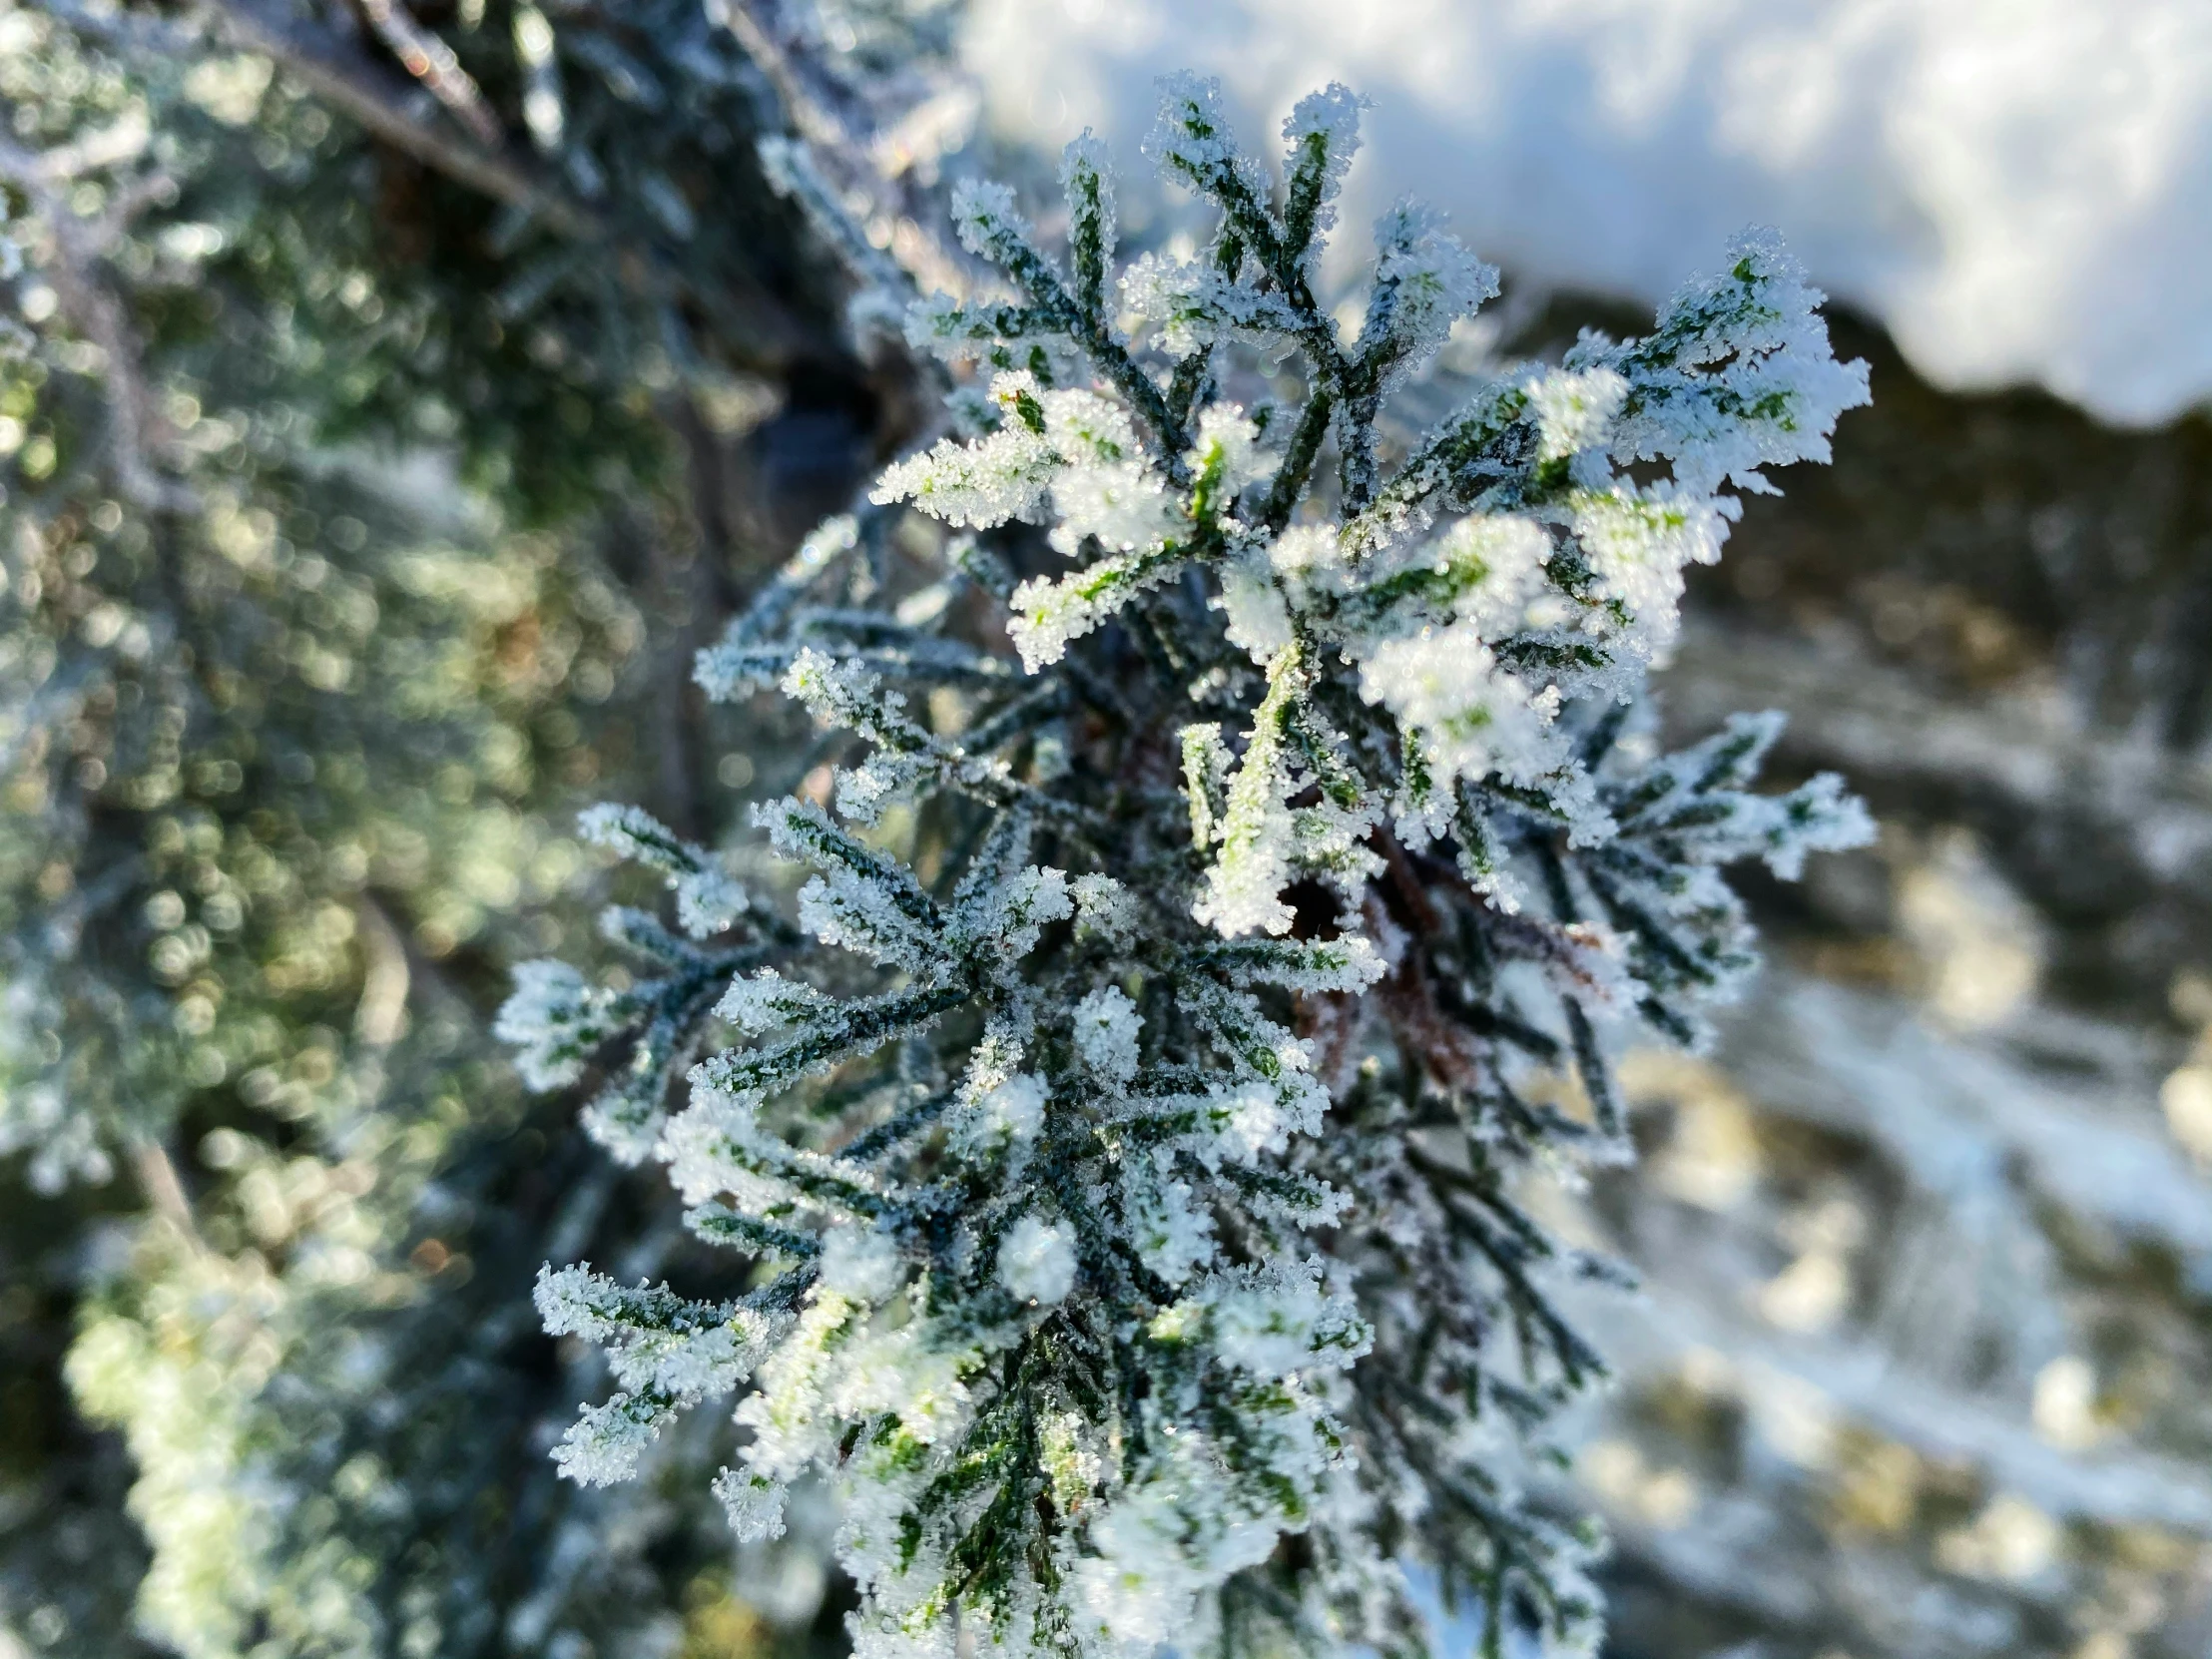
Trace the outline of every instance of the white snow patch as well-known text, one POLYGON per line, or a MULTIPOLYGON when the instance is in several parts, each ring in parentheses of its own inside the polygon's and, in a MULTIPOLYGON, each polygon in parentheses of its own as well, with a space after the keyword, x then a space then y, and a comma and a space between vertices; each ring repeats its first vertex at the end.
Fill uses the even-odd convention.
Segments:
MULTIPOLYGON (((1129 171, 1124 217, 1140 215, 1134 157, 1156 109, 1155 76, 1183 68, 1221 77, 1241 141, 1272 153, 1284 114, 1333 79, 1372 99, 1365 150, 1345 189, 1342 223, 1359 227, 1407 190, 1443 209, 1461 241, 1521 278, 1661 299, 1745 224, 1778 225, 1821 285, 1880 316, 1922 373, 1957 389, 2033 381, 2119 423, 2162 422, 2212 391, 2212 9, 2194 0, 1385 0, 1350 8, 1331 0, 973 0, 965 51, 997 125, 1052 150, 1087 123, 1109 140, 1129 171)), ((1365 237, 1348 236, 1340 253, 1366 257, 1365 237)))

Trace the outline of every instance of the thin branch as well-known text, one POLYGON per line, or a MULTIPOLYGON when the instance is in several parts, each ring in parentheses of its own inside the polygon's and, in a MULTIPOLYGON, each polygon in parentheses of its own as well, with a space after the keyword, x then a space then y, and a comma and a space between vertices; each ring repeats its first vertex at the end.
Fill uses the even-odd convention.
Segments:
POLYGON ((403 5, 391 0, 358 0, 362 10, 376 34, 406 71, 416 79, 489 150, 497 150, 504 142, 499 123, 483 99, 481 91, 443 39, 418 25, 403 5))
MULTIPOLYGON (((796 132, 815 148, 850 165, 865 150, 854 126, 837 107, 834 91, 809 72, 811 67, 764 14, 756 0, 720 0, 709 7, 709 15, 726 27, 774 88, 796 132)), ((862 164, 852 171, 879 178, 872 167, 862 164)))
POLYGON ((99 222, 86 222, 64 200, 48 160, 0 138, 0 176, 25 191, 49 228, 56 254, 47 272, 67 320, 102 351, 105 362, 104 384, 110 413, 109 444, 118 490, 137 504, 150 510, 191 511, 199 505, 195 493, 159 472, 148 458, 147 445, 166 430, 145 380, 140 341, 123 305, 98 271, 99 262, 137 211, 176 192, 173 182, 157 175, 124 190, 114 208, 99 222))
POLYGON ((522 210, 563 235, 596 241, 607 233, 602 221, 539 178, 531 167, 502 151, 437 131, 418 120, 406 109, 413 89, 356 46, 267 0, 211 0, 225 33, 239 46, 269 56, 312 92, 339 108, 371 133, 418 162, 481 193, 522 210))
POLYGON ((151 1207, 174 1227, 186 1244, 196 1253, 206 1249, 193 1207, 174 1162, 165 1147, 152 1139, 135 1139, 129 1148, 133 1171, 151 1207))
POLYGON ((413 977, 404 938, 388 912, 373 895, 364 893, 355 904, 356 924, 364 959, 361 993, 355 1010, 354 1031, 357 1038, 371 1049, 386 1050, 400 1037, 413 977))
POLYGON ((861 128, 842 107, 841 91, 813 65, 805 52, 769 19, 759 0, 713 0, 708 14, 724 25, 776 91, 794 130, 841 188, 865 195, 872 217, 889 225, 894 256, 919 285, 959 293, 970 285, 963 263, 934 232, 919 223, 861 128))
POLYGON ((723 271, 712 287, 674 269, 651 245, 628 249, 613 224, 560 189, 531 162, 502 147, 489 148, 421 121, 415 112, 417 89, 358 46, 267 0, 208 0, 234 45, 270 56, 293 78, 399 152, 459 184, 522 211, 559 236, 636 252, 645 283, 665 292, 683 292, 711 314, 735 346, 764 362, 785 361, 816 343, 813 331, 761 283, 742 271, 723 271))

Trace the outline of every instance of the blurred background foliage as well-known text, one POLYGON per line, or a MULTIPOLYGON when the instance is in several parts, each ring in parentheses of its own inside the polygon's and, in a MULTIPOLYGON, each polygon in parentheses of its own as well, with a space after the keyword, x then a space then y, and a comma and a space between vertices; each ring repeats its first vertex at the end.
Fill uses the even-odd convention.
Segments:
MULTIPOLYGON (((670 1444, 657 1479, 588 1494, 556 1481, 546 1454, 596 1364, 539 1336, 526 1289, 539 1261, 588 1259, 624 1276, 701 1275, 659 1180, 621 1177, 575 1131, 576 1097, 527 1100, 486 1034, 514 959, 582 954, 611 877, 572 837, 581 804, 635 800, 697 839, 736 834, 745 798, 790 791, 813 765, 806 728, 767 705, 711 712, 689 687, 689 659, 751 586, 916 426, 928 383, 892 346, 846 332, 842 264, 761 174, 757 136, 803 133, 873 244, 924 261, 938 168, 965 169, 974 107, 945 60, 953 15, 932 5, 236 0, 127 9, 0 0, 0 1655, 744 1655, 832 1650, 840 1636, 819 1512, 740 1559, 691 1468, 723 1456, 711 1422, 670 1444)), ((1774 964, 1714 1056, 1632 1058, 1643 1166, 1545 1204, 1639 1265, 1648 1295, 1588 1310, 1623 1361, 1623 1385, 1591 1420, 1579 1478, 1616 1527, 1614 1653, 1651 1659, 2018 1654, 2165 1659, 2212 1646, 2212 436, 2201 419, 2120 434, 2041 394, 1950 396, 1922 384, 1870 324, 1843 317, 1839 345, 1876 363, 1876 407, 1845 422, 1835 465, 1752 507, 1723 567, 1701 574, 1663 713, 1687 733, 1740 706, 1790 711, 1789 766, 1845 771, 1884 818, 1881 845, 1759 895, 1774 964)), ((1527 290, 1457 360, 1558 351, 1586 321, 1635 326, 1601 300, 1527 290)))
POLYGON ((680 1236, 659 1182, 620 1183, 556 1107, 526 1103, 484 1035, 510 960, 579 943, 596 882, 569 831, 575 807, 611 793, 697 832, 753 782, 745 744, 710 730, 687 665, 735 597, 892 441, 899 367, 860 361, 839 333, 837 274, 759 175, 752 142, 777 95, 731 38, 691 4, 561 11, 483 4, 422 16, 458 43, 442 111, 402 67, 420 26, 389 8, 0 9, 0 180, 21 262, 6 310, 27 325, 0 371, 7 836, 0 843, 0 1143, 11 1151, 0 1261, 0 1645, 44 1653, 650 1653, 759 1627, 724 1606, 730 1550, 689 1485, 587 1497, 554 1480, 546 1445, 593 1380, 537 1333, 526 1284, 548 1255, 658 1272, 680 1236))

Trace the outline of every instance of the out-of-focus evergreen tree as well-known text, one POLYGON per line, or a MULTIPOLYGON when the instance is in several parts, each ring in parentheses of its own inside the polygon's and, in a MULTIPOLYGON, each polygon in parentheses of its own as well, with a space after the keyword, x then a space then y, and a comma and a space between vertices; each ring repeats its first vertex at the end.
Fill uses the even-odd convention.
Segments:
POLYGON ((834 124, 859 189, 893 228, 963 111, 933 93, 928 9, 855 6, 712 17, 688 0, 614 8, 506 3, 86 7, 0 6, 0 195, 7 207, 0 365, 0 1645, 112 1655, 149 1640, 193 1655, 728 1652, 768 1638, 730 1591, 728 1535, 691 1488, 579 1497, 543 1455, 597 1365, 538 1336, 527 1282, 549 1253, 681 1272, 680 1230, 661 1192, 612 1179, 572 1132, 572 1103, 527 1103, 483 1035, 510 960, 575 936, 573 805, 615 787, 685 827, 773 765, 785 732, 708 735, 685 669, 728 606, 902 430, 910 368, 844 333, 837 267, 759 172, 754 139, 796 118, 834 124))

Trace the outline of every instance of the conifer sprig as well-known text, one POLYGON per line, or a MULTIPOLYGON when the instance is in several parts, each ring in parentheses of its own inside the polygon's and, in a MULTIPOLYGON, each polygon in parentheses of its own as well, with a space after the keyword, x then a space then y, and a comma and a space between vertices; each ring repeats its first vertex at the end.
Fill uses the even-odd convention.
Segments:
POLYGON ((1349 340, 1313 290, 1362 106, 1333 86, 1293 112, 1281 192, 1233 142, 1211 84, 1172 81, 1148 154, 1219 214, 1212 244, 1187 263, 1149 253, 1115 275, 1114 187, 1101 145, 1068 147, 1066 261, 1042 248, 1002 187, 967 187, 955 211, 965 245, 1005 275, 1012 300, 918 305, 912 342, 981 365, 980 429, 889 467, 863 513, 826 525, 700 667, 716 697, 780 685, 841 746, 829 793, 760 809, 775 853, 809 869, 791 922, 637 814, 604 811, 591 830, 668 876, 687 927, 734 925, 715 946, 622 926, 664 968, 616 993, 548 963, 529 967, 505 1023, 541 1086, 600 1061, 624 1081, 594 1118, 618 1154, 665 1159, 701 1237, 764 1264, 762 1289, 716 1304, 550 1268, 539 1289, 548 1328, 606 1343, 621 1392, 580 1419, 560 1455, 579 1479, 620 1477, 675 1411, 751 1380, 740 1462, 718 1484, 741 1536, 776 1532, 789 1481, 827 1479, 845 1506, 838 1554, 863 1591, 852 1629, 861 1655, 950 1654, 958 1630, 992 1653, 1424 1649, 1409 1567, 1550 1646, 1586 1649, 1599 1629, 1588 1533, 1526 1496, 1520 1476, 1558 1405, 1605 1370, 1554 1300, 1562 1281, 1619 1274, 1554 1240, 1517 1195, 1530 1165, 1624 1153, 1606 1032, 1636 1019, 1681 1042, 1756 959, 1722 865, 1759 856, 1783 877, 1870 828, 1832 777, 1775 797, 1750 792, 1777 723, 1758 716, 1674 757, 1621 742, 1646 671, 1672 644, 1685 565, 1711 561, 1763 466, 1825 457, 1835 418, 1865 397, 1865 366, 1834 361, 1813 292, 1770 235, 1740 240, 1724 276, 1686 287, 1640 342, 1585 336, 1562 363, 1501 374, 1387 473, 1378 423, 1386 398, 1496 286, 1495 276, 1410 203, 1382 217, 1365 318, 1349 340), (907 513, 966 533, 895 603, 873 557, 907 513), (1254 353, 1301 365, 1297 408, 1240 408, 1218 389, 1254 353), (656 1116, 678 1058, 707 1049, 676 1116, 656 1116))

